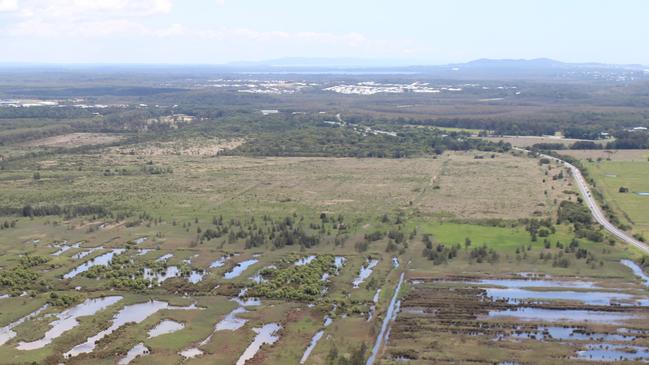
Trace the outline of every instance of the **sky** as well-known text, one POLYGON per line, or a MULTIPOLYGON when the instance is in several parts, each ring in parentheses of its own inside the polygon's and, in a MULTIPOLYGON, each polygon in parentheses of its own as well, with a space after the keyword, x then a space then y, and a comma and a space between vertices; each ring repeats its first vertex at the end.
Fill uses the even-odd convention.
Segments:
POLYGON ((0 63, 128 63, 161 64, 218 64, 240 61, 258 61, 288 57, 361 59, 390 64, 442 64, 468 61, 480 58, 533 58, 546 57, 568 62, 589 62, 649 64, 649 21, 649 1, 643 0, 311 0, 0 0, 0 63))

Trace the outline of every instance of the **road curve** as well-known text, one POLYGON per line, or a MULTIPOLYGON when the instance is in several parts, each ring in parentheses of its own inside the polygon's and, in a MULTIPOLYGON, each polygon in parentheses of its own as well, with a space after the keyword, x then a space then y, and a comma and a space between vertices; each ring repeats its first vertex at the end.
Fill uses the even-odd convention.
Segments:
MULTIPOLYGON (((599 206, 593 197, 589 188, 580 170, 575 166, 563 160, 544 154, 539 154, 539 156, 561 163, 570 169, 571 173, 575 180, 582 196, 592 214, 593 218, 609 232, 621 240, 629 244, 634 246, 646 254, 649 254, 649 246, 633 237, 626 232, 618 228, 609 222, 599 206)), ((531 151, 517 147, 513 147, 514 150, 525 152, 531 152, 531 151)))

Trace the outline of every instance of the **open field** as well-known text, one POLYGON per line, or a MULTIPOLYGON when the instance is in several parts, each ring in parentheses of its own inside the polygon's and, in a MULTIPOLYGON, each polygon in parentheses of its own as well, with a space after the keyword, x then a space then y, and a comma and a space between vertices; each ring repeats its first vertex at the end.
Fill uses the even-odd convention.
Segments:
POLYGON ((584 161, 586 167, 590 175, 594 180, 599 191, 603 193, 604 201, 611 206, 623 223, 632 226, 632 231, 649 238, 649 198, 649 182, 649 161, 642 158, 646 156, 646 151, 639 153, 630 153, 626 155, 615 153, 611 156, 611 161, 605 160, 600 161, 594 160, 592 162, 584 161), (624 193, 619 192, 621 187, 629 188, 628 192, 624 193))
MULTIPOLYGON (((301 213, 325 211, 345 214, 380 215, 406 209, 422 214, 464 219, 501 218, 513 219, 534 216, 550 216, 558 201, 567 198, 563 191, 570 188, 568 179, 552 181, 536 160, 503 154, 460 153, 448 154, 436 159, 426 158, 396 160, 309 158, 242 158, 238 157, 196 158, 177 156, 151 156, 146 158, 112 153, 105 155, 65 156, 56 160, 44 159, 28 166, 2 172, 1 195, 4 205, 19 207, 28 204, 58 203, 93 204, 118 209, 133 209, 166 219, 208 219, 225 211, 231 216, 292 213, 301 213), (148 168, 170 169, 171 173, 153 174, 143 172, 148 168), (40 175, 39 181, 32 178, 37 168, 40 175), (476 154, 486 158, 475 159, 476 154)), ((551 175, 557 174, 559 169, 555 168, 551 175)))
POLYGON ((628 161, 643 162, 649 160, 649 150, 563 150, 559 152, 563 155, 567 155, 582 160, 590 159, 594 160, 603 159, 614 161, 628 161))

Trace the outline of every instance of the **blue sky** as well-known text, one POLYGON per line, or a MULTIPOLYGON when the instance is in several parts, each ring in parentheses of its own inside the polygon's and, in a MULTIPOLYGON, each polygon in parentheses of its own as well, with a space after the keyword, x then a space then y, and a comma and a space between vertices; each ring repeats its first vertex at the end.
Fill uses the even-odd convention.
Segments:
POLYGON ((572 62, 640 63, 649 65, 649 23, 646 19, 649 13, 649 1, 639 0, 299 0, 0 0, 0 62, 91 63, 177 63, 216 64, 237 61, 263 60, 286 57, 313 57, 370 59, 404 63, 433 64, 468 61, 479 58, 526 58, 547 57, 572 62))

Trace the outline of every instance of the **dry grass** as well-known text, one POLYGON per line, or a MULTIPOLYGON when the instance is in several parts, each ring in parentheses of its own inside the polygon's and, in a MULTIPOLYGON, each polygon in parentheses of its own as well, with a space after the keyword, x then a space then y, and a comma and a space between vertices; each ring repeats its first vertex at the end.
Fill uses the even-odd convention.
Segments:
MULTIPOLYGON (((183 201, 194 208, 198 205, 228 207, 234 210, 275 209, 288 206, 319 211, 380 214, 402 208, 414 208, 425 214, 452 216, 460 218, 518 218, 550 214, 556 199, 563 199, 562 191, 570 188, 567 182, 555 181, 545 175, 545 170, 539 166, 537 160, 500 154, 493 158, 475 159, 473 153, 451 153, 437 159, 428 158, 406 159, 302 158, 244 158, 240 157, 200 158, 178 157, 169 161, 168 157, 158 157, 160 163, 174 165, 174 174, 170 177, 171 191, 183 191, 183 201)), ((132 157, 112 155, 104 164, 120 165, 132 157)), ((160 194, 164 194, 164 190, 153 188, 160 194)), ((550 175, 559 173, 557 167, 550 175)), ((114 189, 115 185, 105 187, 109 190, 114 189)))

